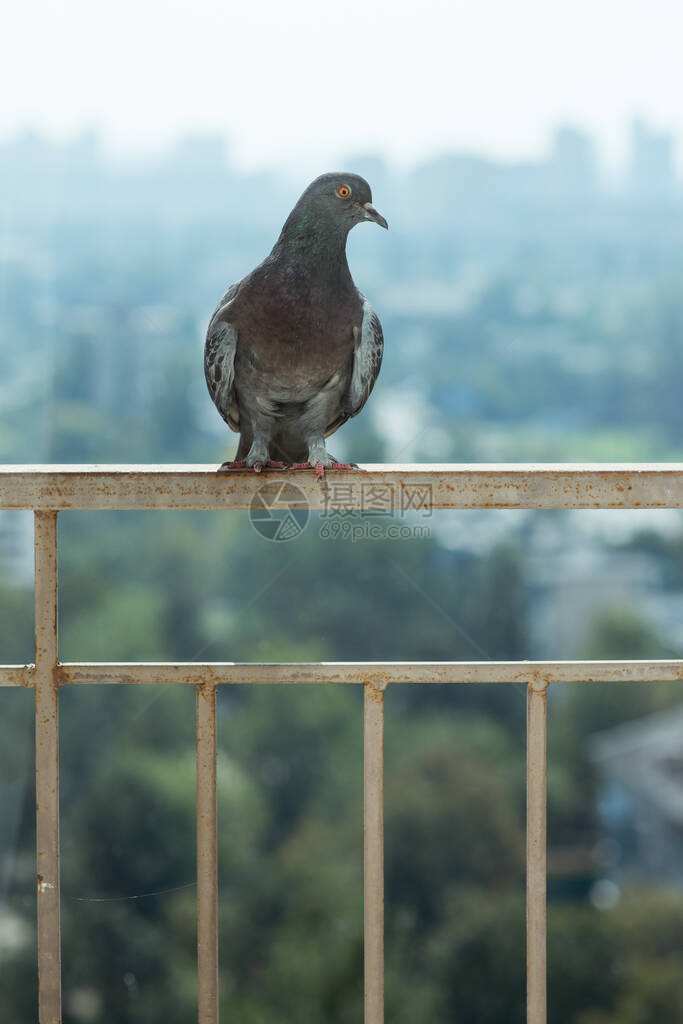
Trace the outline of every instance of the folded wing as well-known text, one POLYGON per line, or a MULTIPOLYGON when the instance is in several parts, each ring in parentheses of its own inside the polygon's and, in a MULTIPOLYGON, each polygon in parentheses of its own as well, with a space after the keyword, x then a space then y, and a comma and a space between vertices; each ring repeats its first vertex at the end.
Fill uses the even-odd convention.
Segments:
POLYGON ((207 331, 204 356, 204 369, 206 382, 210 395, 222 417, 233 430, 239 432, 239 411, 234 384, 234 364, 238 335, 236 328, 227 319, 229 312, 227 308, 237 292, 238 283, 229 289, 221 300, 212 317, 207 331))
POLYGON ((381 367, 383 352, 383 333, 379 319, 368 299, 358 290, 359 296, 363 304, 363 312, 360 330, 354 329, 357 334, 350 381, 347 391, 343 394, 340 408, 328 426, 326 436, 334 432, 345 422, 359 413, 365 404, 373 388, 381 367))

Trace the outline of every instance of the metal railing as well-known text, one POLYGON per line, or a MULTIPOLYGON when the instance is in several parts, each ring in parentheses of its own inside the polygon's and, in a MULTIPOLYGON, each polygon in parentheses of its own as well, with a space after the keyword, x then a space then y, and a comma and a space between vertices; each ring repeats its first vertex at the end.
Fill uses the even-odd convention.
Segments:
MULTIPOLYGON (((35 518, 35 664, 24 666, 0 666, 0 686, 23 686, 35 689, 39 1024, 57 1024, 61 1019, 59 829, 58 698, 61 686, 105 683, 194 685, 196 693, 198 1011, 200 1024, 217 1024, 219 1007, 216 758, 216 687, 221 684, 355 684, 364 686, 364 844, 365 1024, 382 1024, 384 1011, 383 767, 383 698, 387 685, 406 683, 525 683, 527 696, 527 1019, 530 1024, 545 1024, 546 1015, 546 695, 550 683, 683 680, 683 660, 562 662, 303 663, 288 664, 216 663, 59 663, 57 633, 57 515, 60 510, 245 509, 268 477, 246 472, 220 474, 204 466, 0 466, 0 508, 33 510, 35 518)), ((683 464, 629 465, 508 465, 372 466, 329 474, 335 485, 343 485, 346 509, 363 508, 360 487, 389 488, 397 499, 412 488, 425 495, 430 509, 490 509, 683 508, 683 464)), ((309 472, 290 475, 313 510, 326 508, 325 490, 309 472)))

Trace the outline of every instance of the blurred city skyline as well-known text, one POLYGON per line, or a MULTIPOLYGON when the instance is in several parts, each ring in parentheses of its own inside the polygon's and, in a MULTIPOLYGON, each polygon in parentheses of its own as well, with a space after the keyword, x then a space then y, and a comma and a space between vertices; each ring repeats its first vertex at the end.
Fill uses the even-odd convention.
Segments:
POLYGON ((216 0, 197 0, 195 4, 122 1, 107 19, 83 0, 62 4, 16 5, 7 17, 0 47, 0 78, 6 102, 0 112, 0 141, 13 137, 26 126, 61 142, 94 127, 112 154, 158 153, 189 132, 230 138, 239 168, 335 163, 344 152, 375 151, 400 166, 411 166, 443 151, 464 150, 495 159, 538 160, 553 122, 577 123, 601 140, 608 167, 623 161, 628 121, 636 115, 664 133, 683 134, 683 74, 679 41, 683 32, 683 9, 669 0, 654 0, 645 8, 635 0, 606 0, 598 5, 579 0, 566 9, 532 0, 523 0, 511 7, 496 0, 470 4, 454 0, 428 0, 419 6, 403 0, 349 0, 345 5, 321 7, 311 0, 294 0, 285 7, 270 0, 248 5, 225 5, 216 0))
MULTIPOLYGON (((683 174, 676 163, 680 140, 673 133, 662 131, 646 120, 635 116, 626 129, 627 143, 622 161, 617 166, 608 164, 601 141, 579 123, 559 122, 552 126, 543 149, 534 159, 497 158, 466 148, 448 147, 407 167, 399 167, 380 152, 370 150, 347 154, 339 158, 339 168, 375 174, 371 185, 435 175, 453 186, 453 200, 461 192, 499 192, 503 183, 505 194, 524 194, 528 198, 537 189, 536 199, 607 195, 661 202, 677 201, 683 194, 683 174)), ((50 178, 54 195, 102 175, 127 178, 128 188, 135 182, 128 176, 182 173, 189 192, 208 176, 219 189, 230 178, 263 180, 270 177, 275 188, 287 191, 336 165, 305 161, 285 167, 275 165, 261 170, 241 168, 230 139, 216 133, 190 133, 178 137, 156 153, 132 153, 116 156, 109 151, 101 132, 88 128, 65 140, 55 139, 28 127, 0 142, 0 182, 6 187, 5 198, 9 201, 20 198, 13 185, 50 178)))
POLYGON ((557 119, 550 124, 535 152, 526 156, 512 153, 495 154, 482 147, 454 143, 416 156, 410 161, 397 161, 387 152, 375 147, 352 146, 333 155, 312 156, 303 152, 298 158, 248 166, 241 161, 233 137, 218 131, 183 131, 170 138, 154 150, 116 149, 111 147, 106 132, 93 123, 60 138, 31 123, 26 123, 0 137, 0 161, 23 155, 38 158, 48 153, 69 156, 85 165, 95 160, 102 166, 125 169, 151 167, 168 162, 192 162, 198 167, 211 161, 241 176, 283 171, 289 180, 308 174, 323 173, 315 168, 344 166, 359 155, 382 164, 389 174, 407 174, 445 158, 464 158, 507 169, 550 163, 557 169, 573 165, 585 185, 589 180, 608 189, 626 190, 639 179, 635 190, 641 190, 648 179, 659 188, 664 174, 667 189, 672 182, 683 182, 683 147, 679 144, 683 134, 661 128, 656 122, 634 113, 621 127, 621 154, 616 160, 610 159, 606 140, 579 121, 557 119))

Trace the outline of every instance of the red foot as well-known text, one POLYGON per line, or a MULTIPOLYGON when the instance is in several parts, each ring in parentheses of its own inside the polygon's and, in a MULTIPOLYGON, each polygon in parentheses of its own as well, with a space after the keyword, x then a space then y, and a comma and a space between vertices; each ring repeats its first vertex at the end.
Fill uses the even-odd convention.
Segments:
POLYGON ((239 469, 247 469, 246 462, 247 461, 242 460, 238 461, 228 461, 223 463, 219 468, 218 472, 234 470, 239 469))
POLYGON ((292 470, 315 470, 316 476, 318 480, 323 480, 325 471, 322 461, 318 461, 314 467, 310 462, 300 462, 291 464, 289 468, 292 470))
MULTIPOLYGON (((314 469, 318 480, 323 480, 325 476, 325 468, 322 461, 318 461, 314 467, 310 462, 293 463, 288 467, 292 470, 310 470, 314 469)), ((357 464, 351 463, 334 462, 326 469, 331 470, 349 470, 358 468, 357 464)))

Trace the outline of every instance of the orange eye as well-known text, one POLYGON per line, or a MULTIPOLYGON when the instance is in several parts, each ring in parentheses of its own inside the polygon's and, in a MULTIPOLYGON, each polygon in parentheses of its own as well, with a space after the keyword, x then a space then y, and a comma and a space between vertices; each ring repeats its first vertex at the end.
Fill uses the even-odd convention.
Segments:
POLYGON ((339 186, 336 191, 338 196, 341 198, 348 198, 351 194, 351 188, 347 185, 344 184, 339 186))

